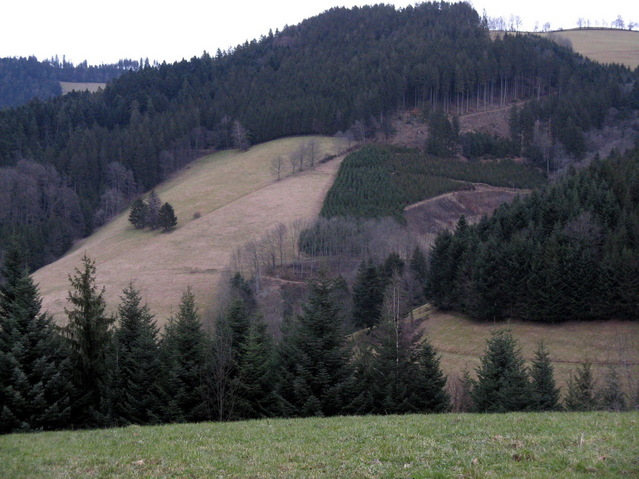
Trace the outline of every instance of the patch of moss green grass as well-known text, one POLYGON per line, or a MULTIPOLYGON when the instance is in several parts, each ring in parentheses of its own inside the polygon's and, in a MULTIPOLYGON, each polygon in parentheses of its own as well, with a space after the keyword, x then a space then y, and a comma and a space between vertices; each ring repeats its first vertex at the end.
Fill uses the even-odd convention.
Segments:
POLYGON ((0 477, 5 478, 166 478, 449 478, 604 478, 639 477, 639 412, 623 413, 602 413, 521 413, 485 415, 463 414, 350 417, 261 420, 230 423, 210 423, 84 431, 70 431, 0 436, 0 477))

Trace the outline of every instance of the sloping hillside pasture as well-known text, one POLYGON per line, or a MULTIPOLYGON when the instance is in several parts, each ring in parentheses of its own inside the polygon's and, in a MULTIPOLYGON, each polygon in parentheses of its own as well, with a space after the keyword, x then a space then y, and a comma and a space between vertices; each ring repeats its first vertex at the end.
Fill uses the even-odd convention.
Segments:
POLYGON ((561 37, 570 40, 574 51, 600 63, 617 63, 622 64, 634 69, 639 65, 639 32, 613 29, 577 29, 548 33, 539 33, 543 37, 554 36, 561 37))
POLYGON ((639 449, 639 412, 625 413, 466 414, 348 417, 262 420, 230 423, 205 423, 88 431, 68 431, 25 435, 17 434, 0 437, 0 476, 15 478, 154 478, 184 477, 265 478, 523 478, 638 477, 637 453, 639 449))
POLYGON ((106 83, 79 82, 67 82, 59 81, 60 85, 62 89, 62 93, 65 94, 69 93, 73 91, 88 91, 94 93, 100 89, 104 89, 106 87, 106 83))
POLYGON ((338 158, 301 173, 276 182, 270 170, 272 158, 292 154, 308 141, 315 140, 320 148, 319 157, 335 153, 339 143, 332 138, 312 137, 298 137, 279 140, 256 146, 246 152, 222 151, 197 160, 175 177, 155 188, 162 200, 172 204, 178 218, 178 228, 169 234, 158 231, 136 230, 128 223, 128 210, 80 243, 63 258, 35 272, 33 276, 43 297, 43 308, 53 314, 59 323, 65 322, 64 309, 69 286, 68 275, 73 273, 85 253, 96 261, 98 286, 107 288, 105 297, 111 311, 115 310, 123 289, 131 280, 141 292, 161 325, 179 303, 181 294, 188 286, 192 287, 201 311, 206 314, 212 307, 215 287, 229 262, 234 249, 251 240, 258 238, 279 223, 289 224, 297 219, 315 217, 340 163, 338 158))
POLYGON ((443 371, 451 378, 460 376, 462 371, 466 370, 473 376, 486 347, 486 341, 491 335, 491 331, 501 328, 510 328, 522 351, 529 365, 539 341, 543 341, 549 351, 555 370, 555 377, 564 394, 571 374, 575 372, 578 364, 587 361, 592 362, 594 375, 600 379, 599 386, 609 366, 615 367, 624 384, 624 389, 630 394, 637 394, 639 385, 639 323, 615 320, 582 322, 570 321, 558 324, 547 324, 519 321, 512 321, 506 324, 474 321, 461 314, 433 311, 428 305, 414 311, 415 320, 422 320, 421 329, 423 336, 427 337, 442 357, 441 364, 443 371))

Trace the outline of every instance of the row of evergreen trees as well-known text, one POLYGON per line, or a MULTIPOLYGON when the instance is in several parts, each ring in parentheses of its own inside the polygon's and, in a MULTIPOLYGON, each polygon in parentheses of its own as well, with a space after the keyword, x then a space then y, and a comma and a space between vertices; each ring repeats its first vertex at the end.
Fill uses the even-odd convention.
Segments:
POLYGON ((132 283, 123 292, 116 316, 107 315, 102 291, 97 287, 95 263, 86 256, 70 280, 68 323, 63 329, 55 326, 48 315, 41 313, 38 291, 29 276, 16 246, 8 251, 2 273, 5 280, 0 289, 0 428, 2 432, 79 427, 91 427, 264 417, 409 412, 437 412, 449 410, 449 399, 444 389, 446 380, 439 369, 439 360, 430 344, 403 340, 401 321, 388 315, 372 337, 354 349, 344 329, 345 320, 336 300, 343 283, 323 278, 313 284, 301 315, 286 320, 282 330, 283 338, 277 345, 257 312, 249 286, 239 274, 232 279, 232 300, 225 314, 217 320, 213 334, 205 333, 190 289, 184 293, 178 309, 161 335, 149 310, 132 283))
POLYGON ((445 231, 439 234, 430 253, 429 269, 427 281, 427 297, 438 307, 461 311, 480 319, 498 320, 513 318, 552 322, 567 320, 605 319, 613 317, 636 320, 639 314, 639 148, 624 155, 614 155, 609 159, 596 161, 588 168, 568 175, 555 185, 499 208, 493 216, 471 226, 462 217, 454 232, 445 231))
MULTIPOLYGON (((68 324, 62 328, 55 326, 48 315, 41 313, 38 290, 27 273, 17 247, 10 248, 1 271, 4 281, 0 288, 0 432, 96 427, 272 417, 325 416, 343 414, 394 414, 450 411, 452 405, 438 356, 428 340, 422 340, 414 324, 398 306, 402 302, 397 268, 386 287, 378 321, 353 335, 347 335, 342 307, 344 280, 321 277, 311 284, 308 299, 299 315, 284 319, 281 340, 277 343, 259 313, 249 285, 238 272, 231 280, 231 300, 226 312, 217 319, 213 333, 205 332, 190 289, 184 292, 177 312, 172 316, 162 334, 133 283, 123 290, 116 316, 107 315, 102 289, 97 288, 95 263, 86 256, 70 280, 68 324)), ((541 344, 528 371, 510 331, 502 330, 492 334, 474 380, 464 376, 465 399, 457 407, 482 412, 559 410, 561 406, 548 351, 541 344)), ((624 409, 626 404, 618 376, 611 375, 603 388, 596 392, 589 364, 585 364, 569 384, 564 406, 567 410, 624 409)), ((398 262, 391 256, 379 269, 383 271, 398 262)), ((414 259, 411 267, 422 262, 414 259)))
POLYGON ((492 337, 488 339, 486 348, 476 371, 476 378, 471 378, 465 371, 463 381, 464 393, 468 396, 460 402, 467 401, 466 408, 478 412, 545 411, 559 410, 576 411, 604 410, 617 411, 625 410, 635 399, 627 396, 623 389, 618 372, 611 366, 608 371, 601 386, 597 387, 590 362, 582 363, 570 378, 564 398, 560 401, 560 390, 556 385, 550 355, 543 342, 539 343, 530 366, 526 367, 524 359, 516 340, 508 329, 501 329, 493 332, 492 337))

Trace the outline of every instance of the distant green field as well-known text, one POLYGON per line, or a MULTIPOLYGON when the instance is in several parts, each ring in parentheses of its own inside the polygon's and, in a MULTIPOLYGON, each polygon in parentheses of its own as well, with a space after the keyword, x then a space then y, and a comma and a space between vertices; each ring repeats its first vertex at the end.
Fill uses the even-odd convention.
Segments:
POLYGON ((59 82, 62 89, 62 93, 66 94, 72 91, 83 91, 96 92, 100 89, 105 89, 106 83, 75 82, 59 82))
POLYGON ((261 420, 231 423, 210 423, 127 428, 104 430, 9 435, 0 437, 0 477, 9 478, 284 478, 598 478, 639 477, 639 412, 626 413, 523 413, 483 415, 466 414, 351 417, 261 420))

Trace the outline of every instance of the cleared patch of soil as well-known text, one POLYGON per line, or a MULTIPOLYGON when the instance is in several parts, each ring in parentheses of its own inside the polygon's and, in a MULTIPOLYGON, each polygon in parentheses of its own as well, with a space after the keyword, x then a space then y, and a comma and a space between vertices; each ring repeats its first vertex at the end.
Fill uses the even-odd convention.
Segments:
POLYGON ((469 223, 476 223, 485 215, 489 215, 502 204, 511 201, 518 195, 528 194, 528 190, 495 187, 482 184, 474 184, 472 190, 466 190, 449 193, 408 206, 404 211, 404 215, 407 220, 409 228, 418 234, 427 235, 434 235, 444 229, 452 229, 463 214, 469 223))

